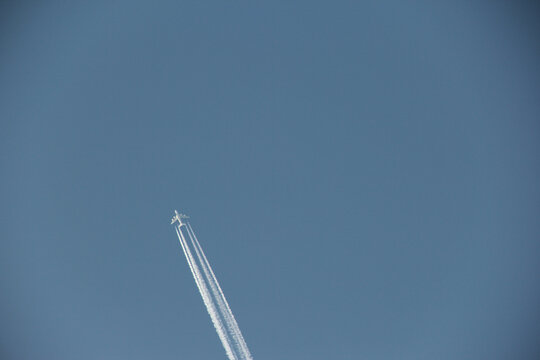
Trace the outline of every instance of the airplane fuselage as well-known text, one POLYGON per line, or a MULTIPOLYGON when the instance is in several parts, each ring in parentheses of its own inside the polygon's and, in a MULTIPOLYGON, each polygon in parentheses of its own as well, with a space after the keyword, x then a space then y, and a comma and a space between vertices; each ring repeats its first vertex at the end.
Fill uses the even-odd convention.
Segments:
POLYGON ((182 220, 185 219, 189 218, 187 215, 178 213, 176 209, 175 212, 175 214, 172 219, 170 224, 175 224, 173 223, 178 222, 179 225, 177 226, 181 227, 183 225, 187 225, 185 224, 187 223, 182 220))

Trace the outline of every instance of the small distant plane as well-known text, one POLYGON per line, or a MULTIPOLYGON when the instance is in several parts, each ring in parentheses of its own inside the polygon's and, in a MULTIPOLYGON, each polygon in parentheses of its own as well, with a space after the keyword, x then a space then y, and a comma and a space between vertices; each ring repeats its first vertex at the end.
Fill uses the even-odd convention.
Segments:
POLYGON ((176 209, 175 211, 175 214, 172 219, 171 222, 171 224, 174 224, 177 220, 179 224, 179 226, 181 226, 187 224, 181 219, 186 219, 190 217, 186 215, 178 213, 176 209))

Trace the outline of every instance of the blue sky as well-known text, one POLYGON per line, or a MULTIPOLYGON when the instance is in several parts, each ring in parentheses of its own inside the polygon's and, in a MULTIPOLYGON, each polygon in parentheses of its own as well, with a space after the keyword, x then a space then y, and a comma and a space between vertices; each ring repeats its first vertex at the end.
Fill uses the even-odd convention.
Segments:
POLYGON ((39 5, 3 5, 0 41, 0 199, 0 351, 3 359, 220 359, 226 358, 198 293, 169 220, 175 208, 189 214, 255 359, 537 359, 539 326, 539 153, 540 83, 537 8, 522 2, 450 1, 444 2, 414 1, 223 3, 117 1, 84 3, 43 2, 39 5))

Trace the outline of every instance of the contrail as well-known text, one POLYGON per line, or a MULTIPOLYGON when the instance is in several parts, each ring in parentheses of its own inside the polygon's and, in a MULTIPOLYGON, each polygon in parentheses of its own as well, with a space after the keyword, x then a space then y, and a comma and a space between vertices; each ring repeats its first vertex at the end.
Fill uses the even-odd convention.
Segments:
POLYGON ((230 316, 217 288, 217 279, 210 274, 209 264, 205 262, 201 254, 202 249, 198 245, 197 247, 196 238, 194 238, 194 234, 191 229, 187 227, 187 231, 201 267, 204 273, 206 281, 207 281, 213 296, 213 298, 217 303, 217 307, 225 322, 233 340, 238 348, 242 347, 241 346, 237 339, 236 330, 232 324, 230 320, 230 316))
POLYGON ((208 291, 206 284, 194 259, 187 243, 182 233, 180 225, 175 228, 184 253, 189 266, 204 303, 211 318, 212 322, 221 341, 227 355, 230 360, 237 360, 238 358, 233 352, 229 337, 225 331, 224 327, 213 301, 208 291))
POLYGON ((175 211, 175 215, 172 220, 171 224, 178 222, 175 227, 178 237, 188 264, 207 310, 218 335, 222 343, 229 360, 253 360, 252 356, 249 350, 228 303, 211 266, 190 224, 185 219, 188 217, 175 211), (196 256, 192 254, 191 245, 196 256), (185 227, 185 232, 182 231, 182 227, 185 227))
POLYGON ((216 277, 210 264, 191 226, 188 221, 187 226, 188 232, 192 240, 193 245, 201 263, 206 276, 208 279, 214 296, 218 302, 218 305, 224 316, 228 329, 232 332, 232 336, 242 355, 242 359, 247 360, 251 360, 253 359, 237 323, 228 303, 216 277))

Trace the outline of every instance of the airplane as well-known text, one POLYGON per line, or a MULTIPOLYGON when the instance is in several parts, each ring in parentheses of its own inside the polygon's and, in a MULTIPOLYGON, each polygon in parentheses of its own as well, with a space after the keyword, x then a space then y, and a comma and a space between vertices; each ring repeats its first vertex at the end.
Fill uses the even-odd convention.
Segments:
POLYGON ((175 212, 175 216, 172 218, 171 223, 172 224, 174 224, 177 220, 180 226, 187 224, 181 220, 184 219, 190 218, 187 215, 178 213, 176 209, 175 212))

